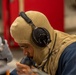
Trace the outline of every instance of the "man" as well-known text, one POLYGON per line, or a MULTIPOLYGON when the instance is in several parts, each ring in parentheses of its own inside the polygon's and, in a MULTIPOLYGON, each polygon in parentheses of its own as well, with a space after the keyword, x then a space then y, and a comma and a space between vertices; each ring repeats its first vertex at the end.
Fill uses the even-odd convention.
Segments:
MULTIPOLYGON (((56 30, 53 29, 47 18, 43 13, 36 11, 26 11, 28 12, 23 13, 25 12, 20 12, 19 16, 18 16, 12 24, 10 28, 10 32, 12 37, 14 38, 15 42, 17 42, 22 49, 25 56, 27 56, 31 58, 35 61, 36 65, 36 68, 40 70, 38 71, 35 70, 35 65, 34 67, 22 64, 18 62, 17 62, 16 66, 17 64, 17 68, 16 70, 18 75, 24 74, 25 75, 41 75, 39 72, 41 71, 49 75, 76 75, 76 36, 74 35, 70 35, 60 31, 56 30)), ((45 74, 41 74, 43 75, 45 74)))
POLYGON ((13 57, 13 56, 10 50, 7 42, 4 38, 0 37, 0 75, 9 75, 10 74, 10 70, 8 65, 6 64, 12 61, 13 57))

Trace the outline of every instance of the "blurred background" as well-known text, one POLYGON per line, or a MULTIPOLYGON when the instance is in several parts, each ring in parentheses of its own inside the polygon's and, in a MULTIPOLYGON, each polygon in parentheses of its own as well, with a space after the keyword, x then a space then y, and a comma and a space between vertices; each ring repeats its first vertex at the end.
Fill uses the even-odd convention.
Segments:
POLYGON ((8 64, 10 68, 10 70, 12 70, 17 66, 15 65, 17 61, 21 61, 20 60, 23 56, 21 49, 18 47, 17 42, 16 44, 10 35, 9 30, 11 25, 14 20, 19 14, 20 11, 22 11, 35 10, 40 11, 46 15, 50 22, 53 27, 54 28, 61 31, 71 34, 76 34, 76 0, 0 0, 0 35, 4 37, 8 42, 10 48, 12 52, 14 57, 12 61, 13 62, 11 62, 8 64))

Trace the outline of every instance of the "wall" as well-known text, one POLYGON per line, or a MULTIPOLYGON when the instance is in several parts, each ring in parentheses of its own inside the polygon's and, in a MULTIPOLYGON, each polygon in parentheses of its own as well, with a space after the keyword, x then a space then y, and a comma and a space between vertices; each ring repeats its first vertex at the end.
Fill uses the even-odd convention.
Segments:
MULTIPOLYGON (((76 21, 75 23, 76 19, 76 10, 71 8, 70 5, 72 5, 68 2, 71 0, 64 0, 64 31, 68 33, 69 33, 73 34, 72 33, 76 34, 76 21), (68 7, 68 5, 69 5, 69 6, 68 7)), ((2 15, 2 0, 0 0, 0 34, 3 34, 3 28, 2 15)), ((75 1, 76 0, 72 0, 70 1, 75 1)), ((76 5, 76 2, 74 2, 75 3, 76 5)), ((73 2, 71 2, 71 3, 72 3, 73 2)))
POLYGON ((65 3, 64 3, 64 29, 65 29, 65 32, 70 33, 70 34, 76 34, 76 0, 65 0, 65 3), (75 2, 74 2, 75 1, 75 2), (74 3, 73 3, 74 2, 74 3), (73 7, 74 6, 74 7, 73 7))

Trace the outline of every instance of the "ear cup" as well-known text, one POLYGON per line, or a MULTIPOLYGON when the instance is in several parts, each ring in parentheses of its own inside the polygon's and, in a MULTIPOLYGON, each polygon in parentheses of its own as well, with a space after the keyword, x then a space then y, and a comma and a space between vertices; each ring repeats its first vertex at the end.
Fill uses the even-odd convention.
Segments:
POLYGON ((32 38, 35 44, 41 47, 45 47, 46 46, 51 42, 50 37, 50 35, 48 31, 44 28, 39 27, 37 28, 32 31, 32 38))

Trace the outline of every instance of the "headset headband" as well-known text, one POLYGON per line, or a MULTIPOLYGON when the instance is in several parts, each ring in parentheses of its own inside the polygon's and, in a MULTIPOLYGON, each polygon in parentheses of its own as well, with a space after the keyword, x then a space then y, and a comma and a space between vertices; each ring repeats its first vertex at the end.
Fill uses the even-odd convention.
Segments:
POLYGON ((19 14, 28 24, 32 26, 33 29, 37 28, 36 27, 32 21, 24 12, 20 12, 20 14, 19 14))

